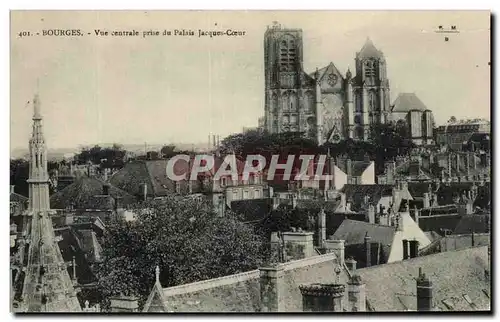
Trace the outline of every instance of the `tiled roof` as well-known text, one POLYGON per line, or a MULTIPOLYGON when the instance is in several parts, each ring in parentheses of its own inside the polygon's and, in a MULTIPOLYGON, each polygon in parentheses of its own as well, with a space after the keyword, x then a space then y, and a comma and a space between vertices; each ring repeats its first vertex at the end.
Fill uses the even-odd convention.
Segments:
POLYGON ((13 192, 11 193, 10 194, 10 202, 27 203, 29 199, 26 197, 20 194, 13 192))
POLYGON ((440 234, 443 234, 445 230, 453 231, 462 218, 462 215, 454 214, 450 214, 448 215, 441 215, 423 216, 419 217, 419 227, 425 232, 430 231, 434 231, 440 234))
POLYGON ((471 215, 466 215, 461 218, 454 230, 452 234, 469 234, 473 232, 476 233, 488 233, 490 230, 489 224, 490 222, 490 214, 473 214, 471 215))
POLYGON ((403 261, 356 270, 356 272, 366 284, 366 294, 369 305, 376 312, 416 310, 416 280, 420 268, 433 283, 433 304, 436 310, 453 311, 490 310, 490 299, 484 292, 490 292, 490 282, 485 277, 485 270, 489 270, 490 266, 488 262, 487 247, 477 247, 459 251, 445 252, 432 255, 419 257, 403 261), (452 308, 447 307, 443 302, 452 303, 452 308), (472 300, 472 305, 467 302, 466 296, 472 300))
POLYGON ((428 110, 424 103, 413 93, 401 93, 396 99, 393 104, 393 108, 392 112, 408 112, 412 110, 416 110, 423 111, 428 110))
POLYGON ((103 187, 107 184, 104 182, 96 178, 84 177, 79 178, 73 183, 50 197, 51 208, 56 209, 64 209, 72 206, 78 209, 113 209, 114 205, 114 198, 120 198, 119 202, 123 205, 127 205, 135 202, 136 198, 124 191, 112 185, 109 185, 109 196, 103 196, 103 187))
POLYGON ((378 242, 384 245, 391 245, 396 231, 395 227, 372 224, 366 222, 347 219, 342 222, 342 223, 333 236, 333 239, 345 240, 345 245, 358 244, 363 244, 366 233, 370 237, 372 242, 378 242))
POLYGON ((419 250, 419 256, 423 256, 437 253, 450 251, 461 250, 477 246, 487 246, 491 244, 491 238, 489 233, 484 233, 480 234, 475 234, 472 238, 472 234, 450 235, 440 237, 435 240, 429 245, 423 249, 419 250))
POLYGON ((428 182, 408 182, 408 189, 413 198, 423 198, 425 193, 429 192, 429 187, 430 183, 428 182))
MULTIPOLYGON (((167 288, 163 289, 164 306, 174 312, 259 312, 261 305, 259 270, 255 270, 230 276, 167 288)), ((316 282, 323 283, 332 282, 335 276, 336 256, 332 253, 327 254, 281 264, 283 276, 280 280, 281 284, 278 301, 283 312, 302 312, 302 296, 298 285, 316 282)), ((346 279, 345 270, 341 275, 342 280, 346 279)))

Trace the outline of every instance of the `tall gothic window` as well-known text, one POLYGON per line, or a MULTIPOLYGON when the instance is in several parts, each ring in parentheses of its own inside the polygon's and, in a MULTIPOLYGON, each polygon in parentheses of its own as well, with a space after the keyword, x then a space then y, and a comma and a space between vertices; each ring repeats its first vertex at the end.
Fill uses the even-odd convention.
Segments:
POLYGON ((354 94, 354 98, 355 110, 358 114, 359 113, 363 111, 362 106, 362 101, 360 95, 361 95, 359 91, 355 91, 354 94))
POLYGON ((291 111, 298 111, 298 107, 297 96, 295 93, 293 93, 289 95, 289 104, 288 102, 291 111))
POLYGON ((369 111, 373 111, 377 110, 377 96, 375 92, 370 90, 368 99, 369 107, 369 111))

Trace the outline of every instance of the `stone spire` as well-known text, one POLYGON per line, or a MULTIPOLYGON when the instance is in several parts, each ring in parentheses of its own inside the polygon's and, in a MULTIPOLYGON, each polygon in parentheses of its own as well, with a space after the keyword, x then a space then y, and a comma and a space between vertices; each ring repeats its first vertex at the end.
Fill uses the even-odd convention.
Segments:
POLYGON ((30 155, 29 174, 28 182, 30 187, 29 190, 29 209, 35 211, 45 211, 50 209, 49 198, 49 179, 47 167, 47 151, 43 134, 42 117, 40 109, 40 104, 38 95, 35 95, 33 102, 34 109, 33 120, 32 135, 29 144, 30 155))
POLYGON ((22 258, 26 258, 22 263, 24 275, 22 283, 22 289, 21 298, 14 311, 23 312, 80 312, 81 308, 71 279, 54 234, 49 203, 49 193, 46 150, 42 127, 42 118, 38 96, 34 97, 33 133, 29 143, 30 149, 30 175, 28 180, 29 186, 29 208, 25 216, 27 223, 24 233, 24 241, 21 245, 22 258))

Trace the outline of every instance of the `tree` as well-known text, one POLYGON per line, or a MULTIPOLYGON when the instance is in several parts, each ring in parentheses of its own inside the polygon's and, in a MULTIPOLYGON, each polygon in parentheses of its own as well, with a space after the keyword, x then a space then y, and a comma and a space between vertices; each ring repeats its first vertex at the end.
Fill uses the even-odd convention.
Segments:
POLYGON ((83 148, 80 153, 75 155, 74 159, 77 164, 86 164, 90 163, 101 166, 101 168, 119 168, 123 167, 125 158, 126 152, 121 145, 117 144, 113 144, 112 148, 103 148, 97 145, 91 148, 83 148))
POLYGON ((448 119, 448 123, 456 123, 457 121, 456 117, 455 116, 451 116, 449 120, 448 119))
POLYGON ((244 158, 248 155, 257 154, 264 156, 269 163, 270 159, 272 155, 279 155, 286 158, 288 155, 311 154, 316 154, 319 150, 317 145, 314 140, 303 137, 302 133, 288 132, 282 133, 270 134, 260 131, 255 130, 228 136, 221 143, 221 154, 233 154, 244 158))
POLYGON ((224 276, 258 268, 263 263, 265 244, 260 236, 254 233, 253 228, 239 221, 236 216, 220 217, 215 214, 208 202, 177 196, 170 196, 164 199, 146 202, 134 206, 132 210, 138 214, 138 220, 134 222, 116 222, 109 226, 104 237, 103 261, 96 268, 99 289, 104 299, 102 306, 107 307, 109 297, 116 294, 135 295, 140 297, 140 306, 144 303, 154 283, 154 271, 156 264, 161 268, 160 281, 162 286, 166 287, 224 276))
POLYGON ((172 157, 176 155, 177 154, 175 150, 176 150, 176 146, 174 145, 166 145, 161 148, 161 152, 162 158, 166 158, 167 159, 172 157))

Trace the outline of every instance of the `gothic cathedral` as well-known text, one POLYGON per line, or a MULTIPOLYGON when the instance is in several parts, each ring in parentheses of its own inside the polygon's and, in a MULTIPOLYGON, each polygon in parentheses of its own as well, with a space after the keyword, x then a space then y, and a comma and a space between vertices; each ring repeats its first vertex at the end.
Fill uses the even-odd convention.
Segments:
POLYGON ((276 23, 265 31, 264 40, 265 72, 265 115, 264 127, 269 133, 300 132, 322 144, 326 142, 334 143, 347 138, 362 140, 368 139, 371 125, 378 123, 385 123, 389 121, 390 101, 389 82, 387 78, 385 59, 381 51, 377 50, 369 38, 355 58, 356 74, 353 78, 350 70, 343 76, 333 63, 308 75, 303 68, 303 53, 302 30, 283 28, 276 23))

